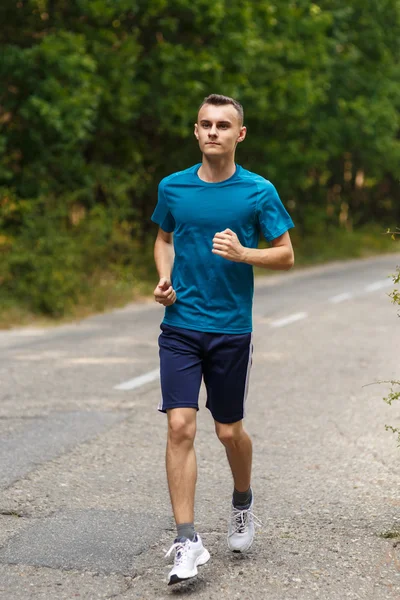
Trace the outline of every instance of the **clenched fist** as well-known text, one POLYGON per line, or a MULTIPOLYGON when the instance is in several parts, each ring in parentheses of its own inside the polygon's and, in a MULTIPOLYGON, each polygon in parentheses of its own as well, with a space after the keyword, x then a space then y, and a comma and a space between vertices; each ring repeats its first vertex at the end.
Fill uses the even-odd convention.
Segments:
POLYGON ((245 249, 240 242, 236 234, 231 229, 225 229, 224 231, 216 233, 213 239, 213 247, 212 252, 234 262, 243 262, 245 249))
POLYGON ((176 299, 176 293, 172 286, 171 281, 166 278, 161 278, 157 286, 154 291, 155 301, 165 306, 169 306, 175 303, 176 299))

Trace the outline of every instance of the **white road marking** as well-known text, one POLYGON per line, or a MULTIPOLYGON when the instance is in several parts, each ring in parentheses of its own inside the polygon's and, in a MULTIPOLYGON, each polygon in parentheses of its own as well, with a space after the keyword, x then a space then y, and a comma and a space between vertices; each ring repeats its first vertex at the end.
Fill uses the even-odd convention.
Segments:
POLYGON ((370 292, 378 290, 393 285, 393 281, 389 278, 387 278, 387 279, 375 282, 365 287, 365 292, 370 292))
POLYGON ((114 389, 121 390, 132 390, 142 386, 146 384, 156 380, 159 376, 161 370, 158 368, 143 375, 127 381, 120 384, 114 387, 114 389))
POLYGON ((290 315, 287 317, 274 321, 271 322, 271 327, 282 327, 300 320, 307 318, 308 314, 304 312, 300 312, 302 313, 297 313, 290 315))
POLYGON ((332 303, 338 303, 351 299, 353 296, 353 294, 345 292, 346 293, 343 293, 332 297, 328 300, 332 303))

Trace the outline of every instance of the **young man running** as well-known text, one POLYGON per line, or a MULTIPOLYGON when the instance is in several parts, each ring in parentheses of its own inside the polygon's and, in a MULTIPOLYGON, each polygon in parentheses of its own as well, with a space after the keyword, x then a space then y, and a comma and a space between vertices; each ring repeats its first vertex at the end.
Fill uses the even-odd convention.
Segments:
POLYGON ((151 219, 160 226, 154 249, 155 262, 160 279, 154 293, 156 301, 166 307, 159 340, 162 399, 158 409, 167 414, 168 426, 166 457, 167 476, 173 512, 177 527, 177 536, 168 554, 175 550, 175 563, 169 574, 169 585, 194 577, 198 566, 206 563, 210 556, 194 527, 194 503, 197 468, 194 447, 199 390, 203 377, 207 392, 207 407, 213 416, 217 436, 224 446, 232 473, 234 486, 227 542, 233 552, 245 552, 252 544, 254 535, 253 498, 251 486, 252 442, 243 427, 244 405, 247 392, 252 353, 252 327, 253 265, 278 270, 289 270, 295 261, 288 231, 293 224, 273 185, 262 177, 246 170, 234 163, 236 146, 246 138, 242 106, 231 98, 214 94, 206 97, 200 107, 194 131, 202 153, 202 163, 172 175, 160 181, 158 202, 151 219), (269 249, 257 249, 260 231, 271 244, 269 249))

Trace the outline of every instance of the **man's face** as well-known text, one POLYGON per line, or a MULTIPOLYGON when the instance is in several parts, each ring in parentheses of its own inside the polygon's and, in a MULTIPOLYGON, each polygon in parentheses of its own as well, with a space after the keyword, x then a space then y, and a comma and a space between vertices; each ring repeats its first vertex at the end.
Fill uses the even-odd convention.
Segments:
POLYGON ((195 126, 194 133, 199 142, 200 149, 208 158, 230 155, 234 154, 237 143, 244 140, 246 133, 246 128, 242 125, 239 114, 233 105, 229 104, 220 106, 216 106, 211 104, 206 104, 201 107, 198 116, 198 120, 195 126))

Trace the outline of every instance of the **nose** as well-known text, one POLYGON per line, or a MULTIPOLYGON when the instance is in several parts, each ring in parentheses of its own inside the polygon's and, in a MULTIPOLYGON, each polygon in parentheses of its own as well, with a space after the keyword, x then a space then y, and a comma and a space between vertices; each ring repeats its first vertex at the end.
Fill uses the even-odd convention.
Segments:
POLYGON ((216 137, 218 133, 217 128, 215 124, 213 124, 209 130, 209 137, 216 137))

